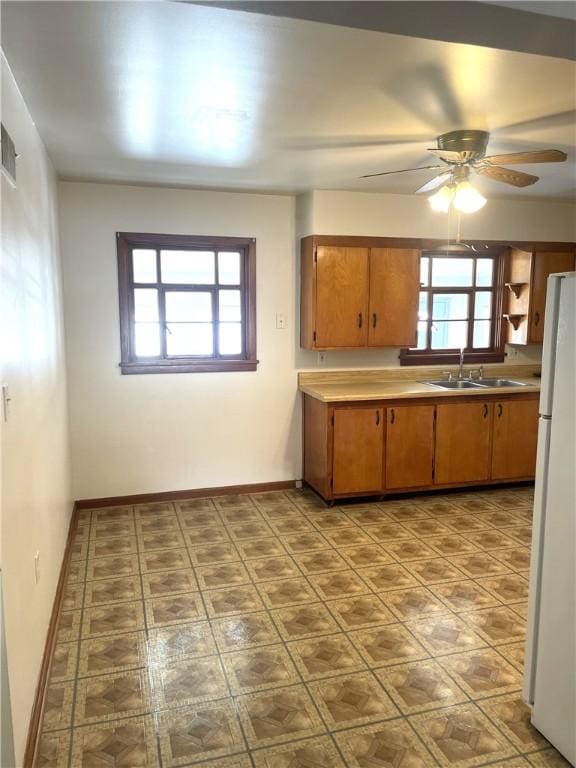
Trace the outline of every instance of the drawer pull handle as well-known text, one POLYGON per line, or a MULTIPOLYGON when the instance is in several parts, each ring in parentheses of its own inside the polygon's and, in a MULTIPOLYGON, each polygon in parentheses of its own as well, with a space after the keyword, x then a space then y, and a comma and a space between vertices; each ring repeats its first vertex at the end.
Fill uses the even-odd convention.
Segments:
POLYGON ((380 422, 380 412, 378 409, 376 412, 376 425, 379 426, 380 422))
POLYGON ((394 424, 395 420, 395 413, 394 409, 391 409, 390 412, 390 423, 393 424, 394 424))
POLYGON ((498 418, 501 418, 503 412, 503 408, 502 404, 499 403, 498 406, 498 418))
POLYGON ((540 313, 538 312, 536 312, 534 316, 534 322, 535 326, 539 325, 540 317, 540 313))
POLYGON ((484 418, 487 418, 488 414, 488 406, 485 402, 484 407, 484 415, 483 413, 484 418))
POLYGON ((363 315, 361 311, 359 314, 358 312, 358 328, 362 328, 363 320, 363 315))
POLYGON ((372 320, 372 327, 375 328, 376 328, 377 322, 377 314, 375 313, 373 313, 372 320))

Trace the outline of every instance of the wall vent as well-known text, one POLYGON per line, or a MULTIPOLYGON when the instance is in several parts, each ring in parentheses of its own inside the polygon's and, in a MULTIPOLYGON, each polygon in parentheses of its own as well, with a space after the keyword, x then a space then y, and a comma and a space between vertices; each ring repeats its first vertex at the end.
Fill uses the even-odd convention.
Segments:
POLYGON ((1 126, 1 154, 2 170, 5 174, 12 185, 16 186, 16 159, 17 157, 14 143, 3 124, 1 126))

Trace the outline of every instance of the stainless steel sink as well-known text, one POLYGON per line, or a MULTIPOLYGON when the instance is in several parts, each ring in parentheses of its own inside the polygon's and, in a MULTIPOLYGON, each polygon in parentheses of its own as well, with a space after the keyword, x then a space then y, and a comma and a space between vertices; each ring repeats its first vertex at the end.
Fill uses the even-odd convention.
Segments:
POLYGON ((478 381, 478 385, 486 387, 522 387, 529 386, 525 383, 519 382, 513 380, 501 379, 489 379, 485 378, 478 381))
POLYGON ((444 389, 456 390, 465 389, 475 389, 482 388, 484 385, 475 381, 465 380, 436 380, 432 381, 425 381, 421 383, 427 384, 444 389))

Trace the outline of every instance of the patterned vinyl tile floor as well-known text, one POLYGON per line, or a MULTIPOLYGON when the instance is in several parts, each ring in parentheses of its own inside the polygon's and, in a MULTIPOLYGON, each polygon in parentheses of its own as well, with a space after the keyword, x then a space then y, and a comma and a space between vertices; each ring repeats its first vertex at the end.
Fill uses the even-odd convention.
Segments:
POLYGON ((470 768, 485 765, 533 768, 568 765, 531 725, 521 694, 531 528, 532 489, 526 487, 327 507, 312 493, 298 490, 81 511, 74 542, 46 705, 37 768, 175 768, 180 765, 213 768, 470 768))

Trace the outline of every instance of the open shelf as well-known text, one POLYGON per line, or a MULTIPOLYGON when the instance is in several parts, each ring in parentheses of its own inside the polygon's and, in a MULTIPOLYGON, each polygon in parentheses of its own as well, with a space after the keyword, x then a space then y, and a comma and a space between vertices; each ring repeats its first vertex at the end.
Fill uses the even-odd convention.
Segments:
POLYGON ((514 295, 518 300, 523 287, 528 286, 528 282, 508 282, 504 284, 514 295))
POLYGON ((518 328, 523 318, 525 318, 528 316, 525 314, 504 314, 503 317, 513 326, 514 330, 518 330, 518 328))

